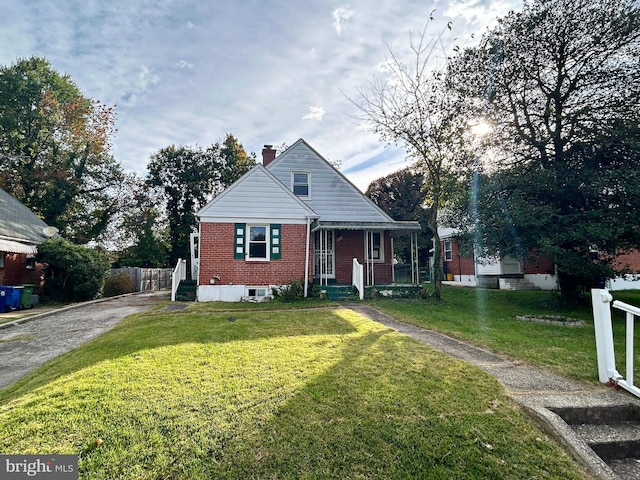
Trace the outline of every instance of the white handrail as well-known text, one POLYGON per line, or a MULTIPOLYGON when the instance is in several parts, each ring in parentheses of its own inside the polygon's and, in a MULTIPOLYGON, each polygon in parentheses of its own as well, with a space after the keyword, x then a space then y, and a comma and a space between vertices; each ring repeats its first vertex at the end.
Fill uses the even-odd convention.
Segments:
POLYGON ((607 289, 592 289, 592 298, 598 367, 599 382, 618 385, 640 398, 640 389, 634 385, 634 369, 633 365, 634 353, 634 331, 635 317, 640 315, 640 308, 615 300, 610 307, 613 298, 607 289), (626 365, 625 378, 616 369, 611 311, 611 307, 626 312, 626 342, 625 347, 626 365))
POLYGON ((176 297, 176 293, 181 280, 186 280, 186 260, 178 259, 178 261, 172 275, 172 280, 171 301, 175 301, 176 297))
POLYGON ((357 258, 353 258, 352 267, 352 284, 358 291, 360 300, 364 299, 364 280, 363 265, 359 264, 357 258))

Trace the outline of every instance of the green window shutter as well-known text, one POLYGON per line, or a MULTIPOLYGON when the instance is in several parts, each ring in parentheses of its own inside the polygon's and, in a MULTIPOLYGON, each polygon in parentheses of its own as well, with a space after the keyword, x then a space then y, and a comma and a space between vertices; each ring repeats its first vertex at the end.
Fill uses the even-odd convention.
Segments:
POLYGON ((271 247, 270 256, 270 260, 279 260, 281 257, 281 224, 270 224, 270 249, 271 247))
POLYGON ((236 223, 234 226, 234 259, 239 259, 241 260, 245 258, 246 232, 246 224, 242 223, 236 223))

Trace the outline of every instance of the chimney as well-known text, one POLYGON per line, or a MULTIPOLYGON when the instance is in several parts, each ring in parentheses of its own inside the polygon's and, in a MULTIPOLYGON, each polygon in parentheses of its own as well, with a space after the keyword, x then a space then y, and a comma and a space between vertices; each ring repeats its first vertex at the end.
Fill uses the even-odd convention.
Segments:
POLYGON ((276 155, 276 150, 272 149, 272 145, 264 145, 264 147, 262 151, 262 155, 263 161, 262 163, 265 167, 275 159, 276 155))

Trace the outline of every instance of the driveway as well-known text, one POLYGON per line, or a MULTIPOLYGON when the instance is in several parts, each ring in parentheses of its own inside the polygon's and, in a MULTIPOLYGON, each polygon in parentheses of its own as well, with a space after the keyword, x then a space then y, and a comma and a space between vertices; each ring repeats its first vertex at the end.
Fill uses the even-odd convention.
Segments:
POLYGON ((64 353, 77 347, 111 329, 124 317, 150 309, 160 301, 169 299, 167 291, 160 291, 121 296, 111 299, 81 304, 37 316, 17 324, 0 326, 0 380, 0 389, 7 387, 46 362, 64 353))

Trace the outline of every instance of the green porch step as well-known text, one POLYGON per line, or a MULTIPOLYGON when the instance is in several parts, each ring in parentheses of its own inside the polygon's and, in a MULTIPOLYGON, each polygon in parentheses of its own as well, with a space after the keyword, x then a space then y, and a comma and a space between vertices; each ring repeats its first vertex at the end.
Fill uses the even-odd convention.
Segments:
POLYGON ((349 285, 324 285, 320 286, 321 290, 325 291, 327 296, 329 300, 334 301, 350 301, 358 299, 353 293, 353 287, 349 285))
POLYGON ((196 301, 197 283, 195 280, 182 280, 180 283, 176 292, 176 301, 196 301))

